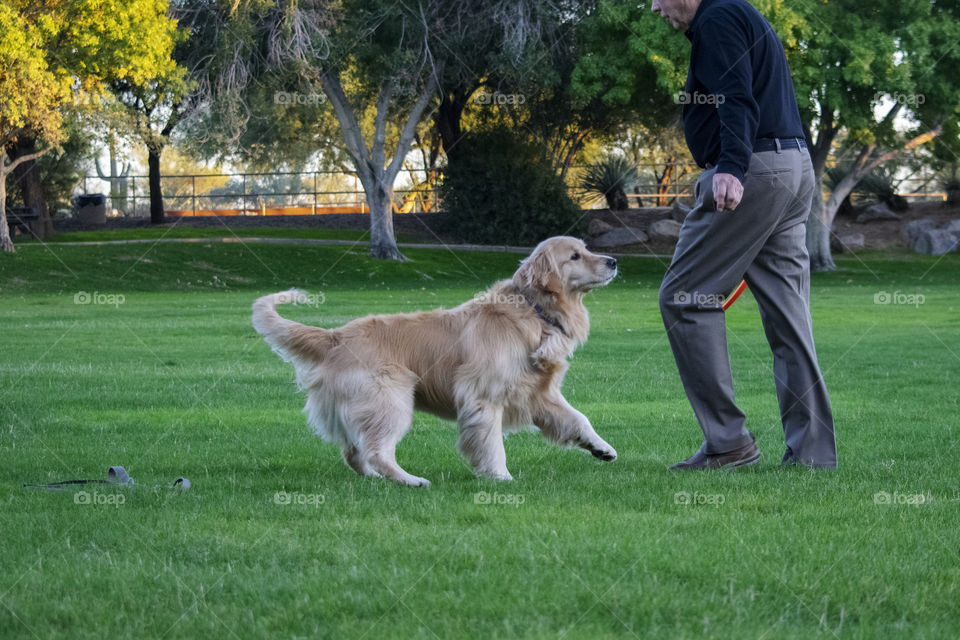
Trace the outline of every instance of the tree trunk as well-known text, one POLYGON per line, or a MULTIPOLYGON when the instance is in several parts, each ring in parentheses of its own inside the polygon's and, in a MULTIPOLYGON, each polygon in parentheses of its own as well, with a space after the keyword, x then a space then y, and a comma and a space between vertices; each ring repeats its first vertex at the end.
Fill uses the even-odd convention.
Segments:
POLYGON ((671 181, 675 167, 676 160, 676 156, 670 156, 664 164, 664 172, 659 176, 654 169, 654 175, 657 186, 657 206, 661 207, 668 206, 669 196, 669 192, 671 185, 671 181))
POLYGON ((406 260, 397 247, 393 231, 392 212, 393 184, 414 139, 416 128, 427 105, 437 90, 437 77, 442 74, 442 63, 438 63, 437 67, 426 82, 402 126, 392 158, 388 163, 386 157, 386 135, 388 114, 395 87, 392 79, 385 80, 377 101, 373 139, 368 147, 355 113, 342 87, 338 69, 331 70, 322 76, 321 83, 338 120, 345 143, 365 192, 371 211, 371 230, 370 255, 377 258, 406 260))
POLYGON ((470 95, 474 92, 475 87, 456 87, 452 93, 443 92, 435 117, 435 123, 440 136, 443 149, 447 157, 448 163, 455 162, 459 149, 459 142, 462 136, 461 122, 462 114, 470 95))
MULTIPOLYGON (((835 270, 836 266, 830 252, 830 235, 834 219, 843 201, 869 172, 882 165, 896 156, 928 142, 942 133, 942 127, 938 126, 913 138, 900 148, 876 155, 876 145, 866 145, 862 147, 846 176, 834 188, 825 203, 822 194, 823 165, 825 165, 825 152, 814 165, 815 177, 819 188, 815 192, 807 228, 807 247, 810 255, 811 271, 835 270)), ((896 105, 884 119, 891 119, 896 115, 897 109, 896 105)), ((824 141, 818 140, 817 146, 821 147, 824 141)), ((832 137, 825 141, 828 145, 832 137)))
MULTIPOLYGON (((39 172, 36 163, 36 159, 30 159, 23 162, 13 170, 13 175, 19 184, 24 206, 37 211, 39 215, 38 219, 30 222, 30 230, 36 237, 43 239, 52 235, 52 220, 49 214, 49 209, 43 193, 39 172)), ((23 156, 31 155, 36 153, 36 142, 34 138, 24 137, 14 145, 14 155, 13 160, 23 156)))
POLYGON ((823 197, 822 180, 822 173, 816 177, 816 187, 812 198, 811 209, 806 226, 806 244, 809 255, 811 271, 825 271, 836 270, 836 266, 832 258, 830 244, 831 222, 827 222, 826 209, 823 197))
POLYGON ((377 183, 371 191, 366 192, 371 217, 369 255, 375 258, 403 261, 408 260, 399 250, 396 243, 392 215, 393 190, 391 186, 377 179, 377 183))
MULTIPOLYGON (((6 199, 6 180, 7 174, 0 165, 0 249, 6 253, 14 253, 15 249, 9 233, 9 228, 7 222, 5 207, 6 199)), ((5 153, 0 148, 0 163, 4 162, 3 154, 5 153)))
POLYGON ((6 177, 11 173, 21 164, 35 160, 48 151, 50 147, 39 151, 23 154, 7 162, 7 152, 0 147, 0 250, 10 254, 15 251, 9 232, 6 215, 6 177))
POLYGON ((161 185, 161 179, 160 162, 162 151, 162 147, 154 148, 148 146, 148 170, 150 213, 151 224, 160 224, 164 222, 164 212, 163 197, 161 185))
POLYGON ((815 143, 808 128, 805 138, 811 158, 816 186, 812 197, 811 210, 806 225, 806 246, 809 256, 811 271, 826 271, 837 270, 833 260, 830 245, 830 236, 833 217, 827 218, 823 193, 823 178, 825 167, 837 130, 833 125, 832 108, 823 104, 823 112, 831 115, 820 122, 815 143))

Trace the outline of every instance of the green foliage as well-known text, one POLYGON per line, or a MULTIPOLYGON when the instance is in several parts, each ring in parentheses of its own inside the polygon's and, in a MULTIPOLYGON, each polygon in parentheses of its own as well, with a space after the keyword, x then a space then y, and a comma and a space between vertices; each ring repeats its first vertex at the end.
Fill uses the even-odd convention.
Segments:
POLYGON ((586 218, 568 195, 566 186, 553 170, 541 147, 513 136, 509 130, 498 128, 487 131, 467 134, 460 143, 463 147, 455 162, 448 165, 441 188, 447 230, 463 241, 494 244, 532 245, 552 235, 579 235, 585 232, 586 218))
POLYGON ((581 105, 596 101, 608 107, 630 108, 638 123, 655 128, 679 114, 679 108, 672 97, 682 89, 686 75, 690 47, 688 41, 675 31, 646 4, 620 0, 600 0, 595 8, 580 24, 577 36, 579 49, 582 53, 572 74, 571 90, 581 105))
POLYGON ((72 98, 71 88, 76 85, 85 93, 99 93, 106 83, 116 81, 143 84, 160 74, 168 73, 176 64, 170 59, 176 23, 166 17, 167 0, 102 0, 96 3, 80 0, 40 3, 24 0, 5 0, 0 6, 0 142, 6 143, 21 131, 57 144, 63 136, 60 107, 72 98))
POLYGON ((625 191, 635 186, 640 181, 636 166, 623 156, 608 156, 602 160, 587 167, 580 184, 581 188, 596 198, 604 197, 610 210, 624 210, 630 206, 625 191))

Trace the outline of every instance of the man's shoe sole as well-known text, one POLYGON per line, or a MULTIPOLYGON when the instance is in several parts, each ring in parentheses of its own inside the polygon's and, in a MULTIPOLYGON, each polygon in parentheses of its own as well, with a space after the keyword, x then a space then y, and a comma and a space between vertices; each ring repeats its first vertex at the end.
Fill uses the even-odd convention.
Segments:
POLYGON ((732 470, 743 467, 748 467, 758 463, 761 457, 761 452, 758 450, 755 456, 738 461, 728 463, 719 467, 707 467, 697 468, 681 466, 682 463, 670 466, 667 470, 676 471, 705 471, 728 470, 732 470))
POLYGON ((740 461, 735 462, 724 465, 717 469, 728 469, 732 470, 737 468, 753 466, 754 464, 758 463, 761 457, 761 452, 758 451, 754 457, 740 461))

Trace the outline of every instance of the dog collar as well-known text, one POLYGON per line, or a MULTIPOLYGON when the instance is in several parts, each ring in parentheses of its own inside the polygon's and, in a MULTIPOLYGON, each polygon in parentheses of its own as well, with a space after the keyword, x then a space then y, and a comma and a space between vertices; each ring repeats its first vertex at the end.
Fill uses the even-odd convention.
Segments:
POLYGON ((556 328, 565 336, 568 336, 562 324, 555 318, 547 314, 540 305, 533 302, 518 286, 514 285, 514 289, 544 322, 556 328))

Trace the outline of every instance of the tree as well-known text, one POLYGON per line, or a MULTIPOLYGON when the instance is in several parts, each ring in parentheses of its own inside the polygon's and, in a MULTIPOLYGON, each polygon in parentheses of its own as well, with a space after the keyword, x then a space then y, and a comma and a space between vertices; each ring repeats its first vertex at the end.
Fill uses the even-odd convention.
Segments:
POLYGON ((955 3, 905 3, 895 0, 872 1, 868 11, 852 0, 834 0, 822 3, 791 2, 798 16, 781 31, 786 45, 818 185, 807 227, 807 245, 813 271, 835 269, 830 250, 830 229, 841 203, 866 175, 889 160, 930 142, 941 133, 944 122, 957 121, 960 96, 960 53, 955 46, 960 37, 960 20, 955 3), (842 139, 852 157, 840 159, 849 172, 839 180, 824 201, 822 187, 824 170, 837 142, 842 139))
POLYGON ((377 258, 405 260, 396 245, 392 221, 393 185, 412 144, 417 127, 437 91, 443 61, 434 58, 431 39, 443 2, 385 4, 371 0, 347 0, 336 4, 237 3, 229 14, 228 28, 222 29, 210 79, 205 85, 212 109, 209 120, 226 132, 224 138, 236 144, 255 120, 258 108, 275 116, 272 122, 257 127, 258 152, 269 155, 276 146, 269 143, 297 133, 325 131, 328 116, 335 118, 341 138, 341 145, 360 180, 371 212, 370 254, 377 258))
MULTIPOLYGON (((450 109, 440 91, 464 79, 464 88, 455 89, 458 114, 439 121, 459 123, 459 114, 477 86, 491 80, 485 76, 493 52, 506 59, 522 52, 540 36, 543 24, 534 13, 557 3, 546 0, 421 0, 417 2, 384 3, 373 0, 347 0, 333 4, 239 3, 231 14, 230 29, 223 32, 224 51, 212 94, 210 120, 235 134, 225 136, 238 146, 248 148, 253 141, 257 152, 272 153, 277 142, 297 138, 329 144, 328 122, 336 123, 340 148, 359 177, 371 209, 371 255, 402 260, 393 238, 391 205, 393 184, 416 138, 418 126, 435 110, 445 114, 450 109), (261 122, 258 113, 269 113, 270 122, 261 122), (274 109, 269 104, 283 102, 274 109)), ((458 134, 441 131, 448 155, 458 134)), ((303 144, 294 139, 295 149, 303 144)))
MULTIPOLYGON (((936 137, 944 124, 957 119, 960 102, 960 48, 956 47, 960 34, 956 2, 905 3, 900 0, 879 0, 866 6, 853 0, 810 2, 803 0, 757 0, 756 4, 781 37, 787 54, 818 184, 807 229, 807 242, 813 270, 834 268, 829 246, 830 228, 839 205, 860 180, 875 167, 936 137), (854 157, 838 159, 851 169, 824 201, 822 186, 823 171, 841 138, 854 157)), ((585 27, 591 53, 585 56, 574 75, 575 89, 587 97, 599 96, 604 100, 636 103, 639 122, 648 126, 667 121, 658 113, 683 86, 688 62, 689 43, 646 7, 626 0, 600 0, 585 27)))
POLYGON ((141 84, 169 69, 175 25, 166 16, 166 0, 103 0, 97 3, 74 0, 38 3, 27 0, 5 0, 0 6, 0 245, 7 253, 14 250, 5 220, 6 177, 19 165, 33 161, 60 143, 64 139, 62 109, 76 95, 95 95, 114 79, 126 79, 135 84, 141 84))
POLYGON ((178 29, 174 36, 174 46, 171 57, 174 64, 145 83, 133 83, 124 78, 111 83, 111 92, 124 108, 128 128, 147 149, 148 180, 151 224, 161 224, 164 220, 164 208, 162 182, 162 156, 176 127, 200 108, 202 93, 197 89, 201 84, 210 81, 205 68, 216 53, 216 40, 220 27, 218 20, 221 12, 216 3, 208 0, 173 0, 170 9, 171 17, 177 21, 178 29))

